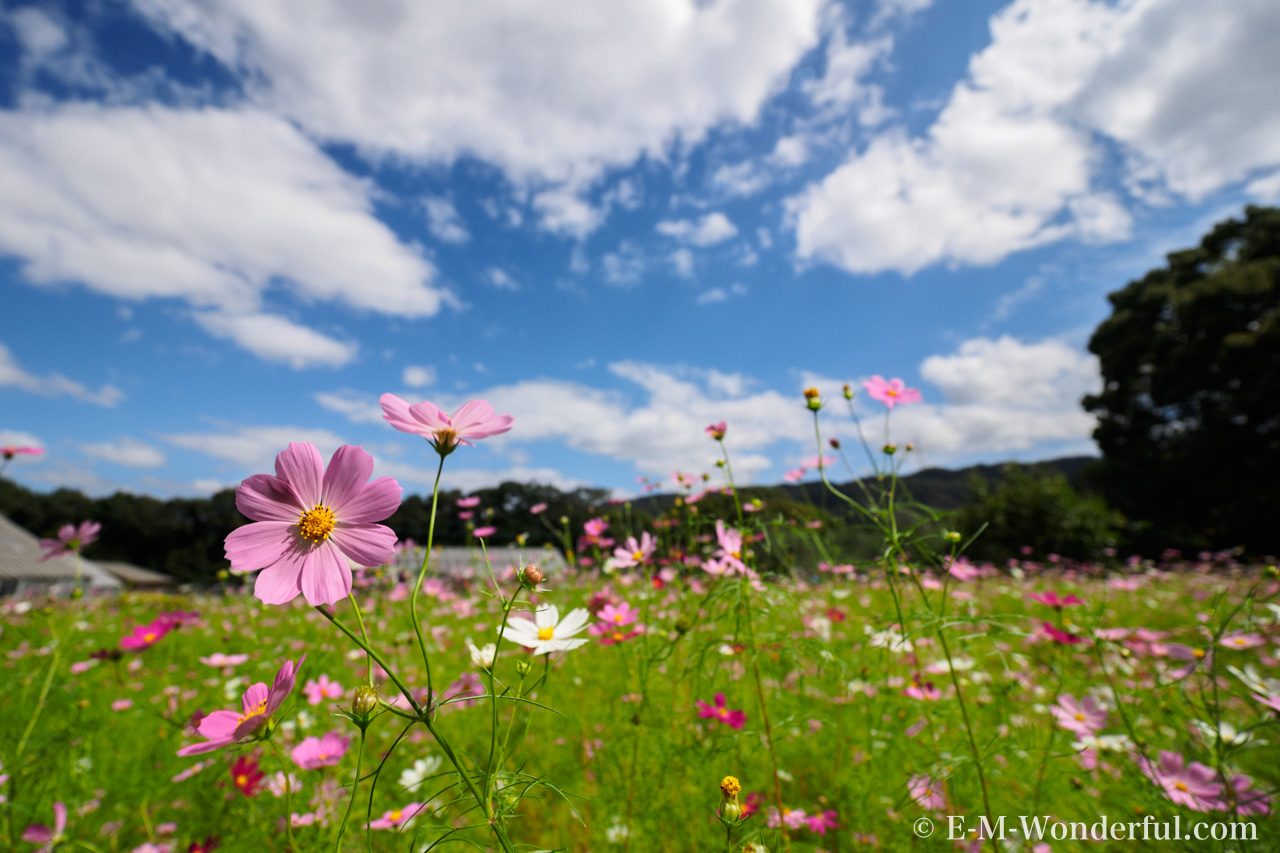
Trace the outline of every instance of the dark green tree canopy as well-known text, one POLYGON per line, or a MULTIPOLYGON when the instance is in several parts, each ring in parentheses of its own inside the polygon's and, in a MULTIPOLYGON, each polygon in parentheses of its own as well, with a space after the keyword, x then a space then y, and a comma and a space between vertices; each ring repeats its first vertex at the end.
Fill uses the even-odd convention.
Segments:
POLYGON ((1244 546, 1252 553, 1280 553, 1277 500, 1280 496, 1280 209, 1250 206, 1243 220, 1230 219, 1215 226, 1197 248, 1170 253, 1166 267, 1156 269, 1109 296, 1114 312, 1094 333, 1088 348, 1101 359, 1103 391, 1084 399, 1084 407, 1099 417, 1094 436, 1103 454, 1096 481, 1110 502, 1134 523, 1134 543, 1145 548, 1208 548, 1244 546))

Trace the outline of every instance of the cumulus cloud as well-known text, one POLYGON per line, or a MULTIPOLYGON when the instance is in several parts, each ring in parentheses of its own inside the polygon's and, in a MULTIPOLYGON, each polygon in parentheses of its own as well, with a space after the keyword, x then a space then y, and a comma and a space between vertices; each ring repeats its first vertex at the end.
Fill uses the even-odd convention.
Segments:
MULTIPOLYGON (((629 164, 646 154, 662 160, 673 141, 696 142, 716 123, 753 123, 763 103, 785 85, 790 67, 817 42, 823 0, 727 0, 718 3, 558 0, 536 3, 509 0, 480 4, 432 4, 392 0, 354 6, 344 0, 289 0, 268 4, 253 0, 133 0, 133 5, 164 32, 175 32, 241 76, 253 102, 284 114, 322 138, 348 142, 363 150, 422 161, 451 162, 466 155, 494 164, 523 186, 588 183, 609 167, 629 164)), ((540 197, 544 220, 558 228, 587 228, 590 218, 583 209, 554 196, 540 197)))
POLYGON ((655 230, 679 241, 699 247, 707 247, 734 237, 738 232, 736 227, 723 213, 713 212, 702 217, 699 221, 683 220, 665 220, 658 223, 655 230))
POLYGON ((50 397, 67 396, 81 401, 103 406, 114 406, 124 398, 123 391, 107 383, 98 392, 91 391, 84 385, 55 372, 41 376, 33 374, 21 367, 4 345, 0 343, 0 388, 11 387, 42 396, 50 397))
POLYGON ((0 113, 0 253, 19 258, 24 279, 41 286, 70 281, 124 299, 176 298, 199 310, 201 325, 265 357, 302 365, 343 363, 354 351, 317 333, 304 335, 287 321, 261 314, 263 292, 282 285, 305 302, 323 301, 397 316, 424 317, 436 313, 447 295, 431 286, 435 269, 373 215, 370 185, 347 174, 288 122, 255 110, 124 108, 75 103, 46 110, 0 113), (285 332, 305 350, 294 358, 244 330, 270 328, 285 332))
POLYGON ((81 449, 89 456, 119 465, 134 468, 155 468, 165 464, 166 458, 162 451, 149 444, 130 437, 122 437, 113 441, 81 444, 81 449))

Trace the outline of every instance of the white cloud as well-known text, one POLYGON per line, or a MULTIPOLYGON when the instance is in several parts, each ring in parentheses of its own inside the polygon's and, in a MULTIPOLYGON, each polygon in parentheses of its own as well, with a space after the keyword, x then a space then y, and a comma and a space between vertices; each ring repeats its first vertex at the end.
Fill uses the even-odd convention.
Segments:
POLYGON ((103 406, 113 406, 124 398, 123 391, 111 385, 105 385, 97 392, 90 391, 81 383, 69 379, 58 373, 53 373, 43 376, 38 376, 28 372, 19 365, 4 345, 0 343, 0 388, 11 387, 46 397, 68 396, 81 401, 103 406))
POLYGON ((688 220, 667 220, 659 222, 655 228, 658 232, 685 243, 700 247, 707 247, 731 238, 737 234, 737 228, 723 213, 715 212, 703 216, 698 222, 688 220))
POLYGON ((520 284, 509 274, 500 268, 496 267, 491 267, 486 270, 485 274, 490 285, 498 289, 512 292, 520 291, 520 284))
POLYGON ((197 312, 194 316, 197 322, 211 334, 232 340, 244 349, 265 360, 287 364, 295 370, 316 366, 340 367, 355 359, 358 348, 355 343, 344 343, 279 316, 253 313, 247 314, 216 312, 197 312))
POLYGON ((404 368, 402 375, 402 380, 405 385, 412 388, 419 388, 433 385, 437 380, 437 372, 433 366, 415 366, 411 365, 404 368))
POLYGON ((176 446, 195 451, 258 472, 274 471, 274 461, 277 454, 287 448, 290 442, 309 442, 316 445, 326 461, 338 447, 346 443, 341 437, 327 430, 289 426, 247 426, 230 433, 196 433, 170 434, 162 436, 165 441, 176 446))
POLYGON ((122 437, 110 442, 81 444, 81 448, 87 455, 126 467, 139 468, 155 468, 165 464, 166 458, 163 452, 151 445, 130 437, 122 437))
MULTIPOLYGON (((345 173, 287 121, 253 110, 117 108, 75 103, 45 111, 0 112, 0 253, 18 257, 26 280, 41 285, 72 281, 124 299, 172 298, 226 315, 200 321, 253 350, 279 353, 234 331, 261 311, 263 291, 283 285, 305 302, 338 302, 350 307, 411 318, 436 314, 447 295, 430 285, 435 269, 413 248, 405 245, 373 215, 370 185, 345 173)), ((330 343, 320 362, 336 363, 338 349, 330 343)), ((317 351, 321 335, 303 342, 317 351)))
POLYGON ((361 150, 435 162, 450 162, 467 155, 497 165, 519 184, 590 182, 606 168, 628 164, 645 154, 661 160, 673 141, 696 142, 716 123, 753 123, 763 103, 784 85, 791 66, 817 42, 823 0, 729 0, 707 3, 624 0, 602 4, 580 0, 504 0, 483 4, 434 4, 389 0, 355 7, 345 0, 210 0, 133 0, 134 6, 163 29, 175 31, 241 75, 254 102, 285 114, 321 138, 351 142, 361 150))
POLYGON ((427 215, 428 231, 439 240, 452 244, 466 243, 471 236, 451 200, 441 197, 426 197, 423 202, 427 215))

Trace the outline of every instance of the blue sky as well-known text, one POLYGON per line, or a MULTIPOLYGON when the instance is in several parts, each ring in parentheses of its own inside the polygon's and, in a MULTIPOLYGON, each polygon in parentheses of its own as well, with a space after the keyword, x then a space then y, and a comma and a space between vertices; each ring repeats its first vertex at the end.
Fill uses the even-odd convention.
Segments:
MULTIPOLYGON (((449 409, 480 396, 517 418, 512 432, 450 457, 445 483, 469 490, 510 478, 634 491, 637 477, 710 470, 717 451, 701 428, 725 419, 739 477, 768 484, 815 451, 800 389, 815 383, 829 396, 876 373, 922 388, 925 403, 894 412, 894 437, 916 444, 915 468, 1095 452, 1079 398, 1098 385, 1097 365, 1084 347, 1112 292, 1244 205, 1280 199, 1280 58, 1266 38, 1280 27, 1280 7, 1269 0, 1023 0, 999 2, 776 0, 557 0, 455 4, 386 0, 96 0, 6 4, 0 20, 0 443, 39 443, 47 455, 15 462, 8 475, 39 490, 68 485, 100 495, 122 489, 162 496, 206 494, 264 470, 289 440, 362 444, 412 492, 427 489, 434 468, 428 447, 381 424, 375 399, 386 390, 449 409)), ((823 412, 827 434, 853 437, 840 405, 823 412)), ((882 411, 864 396, 855 401, 866 418, 882 411)))

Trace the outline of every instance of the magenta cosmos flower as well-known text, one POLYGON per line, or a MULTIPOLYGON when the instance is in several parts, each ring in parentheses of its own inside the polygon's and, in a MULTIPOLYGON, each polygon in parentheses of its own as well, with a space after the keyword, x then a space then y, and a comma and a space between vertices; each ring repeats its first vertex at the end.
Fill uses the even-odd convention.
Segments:
POLYGON ((336 732, 330 732, 319 738, 312 736, 306 738, 290 752, 292 759, 301 769, 310 770, 338 764, 349 748, 350 740, 336 732))
POLYGON ((451 417, 427 400, 412 406, 394 394, 386 393, 379 398, 385 420, 398 430, 424 436, 441 456, 449 455, 460 444, 473 445, 472 439, 480 439, 507 432, 511 429, 514 418, 509 415, 497 415, 493 406, 484 400, 472 400, 461 406, 451 417))
POLYGON ((1220 808, 1222 789, 1216 779, 1216 771, 1198 762, 1185 763, 1181 755, 1171 751, 1161 750, 1158 764, 1154 764, 1144 756, 1138 756, 1136 760, 1144 774, 1160 787, 1173 802, 1196 811, 1204 812, 1220 808))
POLYGON ((262 681, 251 685, 242 696, 242 712, 226 711, 216 711, 204 717, 198 727, 198 733, 206 738, 205 742, 190 745, 179 750, 177 755, 184 756, 206 753, 244 740, 256 734, 278 709, 295 687, 297 673, 306 658, 305 652, 295 665, 293 661, 286 661, 279 670, 270 689, 262 681))
POLYGON ((726 698, 722 692, 714 695, 714 706, 707 703, 702 700, 697 700, 699 718, 714 719, 739 730, 744 727, 746 719, 745 710, 729 710, 726 706, 726 698))
POLYGON ((83 547, 97 540, 101 527, 100 523, 93 521, 84 521, 78 526, 67 524, 60 528, 56 539, 45 538, 39 541, 39 546, 46 551, 38 559, 39 563, 55 557, 70 553, 79 553, 83 547))
POLYGON ((399 507, 402 488, 393 478, 383 477, 368 483, 374 467, 374 458, 360 447, 344 445, 335 452, 327 470, 315 445, 293 442, 275 458, 276 476, 261 474, 244 479, 236 493, 237 508, 255 522, 239 528, 225 538, 225 552, 233 570, 245 572, 261 569, 253 593, 266 604, 285 604, 301 593, 310 605, 332 604, 351 593, 352 579, 348 558, 365 567, 382 565, 392 556, 397 537, 388 526, 372 523, 387 518, 399 507))
POLYGON ((44 453, 43 448, 23 446, 6 445, 0 448, 0 456, 7 461, 12 459, 18 455, 40 455, 44 453))
POLYGON ((862 383, 871 398, 881 402, 890 410, 897 404, 905 404, 916 403, 922 400, 921 393, 918 389, 905 387, 904 381, 898 377, 887 381, 880 375, 875 375, 862 383))

